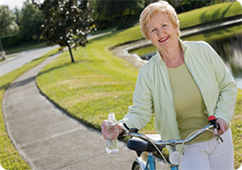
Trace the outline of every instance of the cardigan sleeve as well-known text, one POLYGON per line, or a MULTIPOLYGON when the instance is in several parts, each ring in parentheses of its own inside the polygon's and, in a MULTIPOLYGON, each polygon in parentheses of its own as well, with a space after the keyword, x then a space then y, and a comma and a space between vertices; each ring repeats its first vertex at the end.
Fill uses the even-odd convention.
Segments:
POLYGON ((145 64, 140 70, 138 76, 133 97, 133 105, 129 107, 129 111, 122 120, 119 121, 119 123, 126 123, 128 127, 141 129, 149 122, 154 111, 153 106, 153 102, 151 90, 149 80, 149 75, 147 71, 145 69, 145 64))
POLYGON ((231 74, 226 66, 220 57, 213 48, 209 45, 208 46, 208 51, 210 58, 214 71, 219 91, 219 94, 215 110, 214 109, 214 114, 217 118, 221 118, 227 122, 228 125, 231 120, 233 115, 236 102, 237 94, 237 87, 231 74))

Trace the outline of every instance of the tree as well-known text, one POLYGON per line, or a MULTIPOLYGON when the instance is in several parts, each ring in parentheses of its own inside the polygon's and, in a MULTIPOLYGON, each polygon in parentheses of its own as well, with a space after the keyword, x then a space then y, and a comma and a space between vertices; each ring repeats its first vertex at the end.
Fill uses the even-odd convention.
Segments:
POLYGON ((1 40, 2 36, 4 36, 8 35, 13 34, 18 31, 18 26, 15 22, 15 20, 16 16, 11 12, 7 6, 0 6, 0 47, 3 55, 3 59, 5 59, 5 54, 2 42, 1 40))
POLYGON ((20 33, 23 38, 24 36, 24 40, 34 40, 39 41, 39 39, 42 33, 41 29, 41 25, 42 25, 44 21, 44 17, 42 11, 36 8, 35 5, 31 4, 29 1, 25 1, 27 2, 24 2, 24 5, 22 9, 22 13, 20 15, 20 22, 19 20, 20 28, 20 33))
POLYGON ((151 3, 153 3, 158 1, 160 0, 145 0, 145 7, 149 5, 151 3))
POLYGON ((144 7, 145 1, 143 0, 106 0, 104 1, 96 1, 95 8, 96 19, 99 20, 110 20, 113 24, 113 26, 116 26, 121 27, 126 25, 129 24, 130 21, 127 20, 132 16, 138 16, 144 7))
POLYGON ((42 28, 44 35, 48 41, 48 45, 58 44, 62 47, 68 47, 70 54, 72 62, 75 62, 72 54, 71 47, 78 47, 78 45, 85 46, 87 42, 87 35, 94 29, 91 23, 93 21, 89 14, 92 10, 89 5, 88 0, 45 0, 44 3, 40 4, 37 3, 32 0, 33 3, 37 5, 44 15, 44 22, 42 28))
POLYGON ((15 7, 14 8, 13 12, 16 16, 16 20, 15 21, 18 26, 20 26, 20 22, 21 8, 20 10, 17 6, 15 7))

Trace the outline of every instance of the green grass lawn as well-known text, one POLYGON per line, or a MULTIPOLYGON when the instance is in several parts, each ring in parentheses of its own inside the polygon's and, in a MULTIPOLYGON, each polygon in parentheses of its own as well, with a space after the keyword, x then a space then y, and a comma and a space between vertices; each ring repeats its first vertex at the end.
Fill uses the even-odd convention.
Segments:
POLYGON ((240 16, 240 19, 242 14, 242 9, 241 5, 238 1, 234 1, 236 2, 223 3, 216 5, 209 6, 198 9, 188 12, 179 14, 178 17, 180 21, 180 29, 186 28, 202 24, 206 24, 210 22, 221 21, 227 18, 234 16, 240 16))
POLYGON ((9 170, 11 170, 30 169, 29 165, 25 162, 15 149, 10 140, 6 131, 4 124, 4 119, 2 111, 2 103, 4 95, 5 90, 8 88, 12 81, 13 81, 18 77, 30 69, 34 67, 43 61, 49 56, 57 52, 57 49, 56 49, 35 60, 34 61, 27 64, 22 67, 15 70, 7 74, 0 77, 0 128, 0 163, 3 168, 9 170))
MULTIPOLYGON (((42 92, 57 105, 75 118, 95 128, 100 130, 101 122, 107 118, 109 112, 115 112, 117 119, 121 119, 128 111, 128 106, 132 104, 132 96, 137 78, 138 70, 129 63, 113 55, 109 50, 110 47, 130 41, 138 40, 143 38, 141 34, 138 26, 124 30, 116 31, 108 35, 90 40, 86 48, 81 47, 73 53, 76 63, 71 63, 70 57, 68 51, 62 53, 59 57, 49 64, 44 67, 37 77, 37 83, 42 92)), ((6 169, 29 169, 28 165, 22 159, 12 145, 6 133, 1 109, 0 126, 0 148, 1 150, 0 155, 1 165, 6 169)), ((241 144, 242 140, 242 129, 241 125, 242 113, 242 90, 239 90, 235 113, 232 123, 234 141, 235 155, 235 168, 242 164, 241 156, 242 150, 241 144)), ((26 71, 44 59, 44 57, 1 77, 0 78, 1 89, 0 94, 0 98, 1 104, 4 92, 11 82, 26 71)), ((153 118, 142 131, 146 133, 154 133, 153 118)), ((192 12, 183 18, 196 14, 192 12)), ((181 25, 186 20, 181 19, 181 25)), ((48 58, 48 53, 44 56, 48 58)))
MULTIPOLYGON (((128 111, 128 106, 132 104, 132 96, 134 89, 138 70, 125 61, 113 55, 108 49, 110 47, 128 41, 141 38, 136 27, 122 31, 113 33, 102 38, 92 40, 86 48, 80 48, 74 52, 76 63, 71 63, 68 51, 64 53, 51 63, 45 66, 39 74, 37 78, 37 83, 42 92, 52 100, 55 104, 77 119, 95 128, 100 130, 102 121, 107 119, 108 113, 112 112, 116 113, 117 119, 121 119, 128 111)), ((241 163, 240 159, 242 151, 240 144, 242 141, 241 137, 242 133, 240 126, 241 126, 241 96, 242 90, 239 90, 237 103, 234 117, 232 123, 235 145, 235 167, 238 167, 241 163)), ((145 133, 154 133, 155 131, 153 126, 154 120, 153 118, 142 131, 145 133)))

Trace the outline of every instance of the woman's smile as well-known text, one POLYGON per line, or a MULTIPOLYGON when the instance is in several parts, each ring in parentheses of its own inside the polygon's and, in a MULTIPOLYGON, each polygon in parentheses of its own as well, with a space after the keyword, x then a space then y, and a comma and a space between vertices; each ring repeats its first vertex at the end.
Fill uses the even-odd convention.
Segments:
POLYGON ((169 36, 161 38, 158 40, 158 41, 162 43, 168 40, 169 38, 169 36))

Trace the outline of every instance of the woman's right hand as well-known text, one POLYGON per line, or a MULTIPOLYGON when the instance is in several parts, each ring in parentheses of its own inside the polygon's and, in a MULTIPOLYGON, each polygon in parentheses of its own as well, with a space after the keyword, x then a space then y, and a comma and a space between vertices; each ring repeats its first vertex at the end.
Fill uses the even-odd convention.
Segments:
POLYGON ((121 126, 117 124, 115 125, 111 125, 109 124, 111 123, 106 120, 105 119, 102 123, 102 134, 105 140, 108 139, 112 140, 117 139, 120 133, 122 133, 122 131, 123 131, 121 126))

